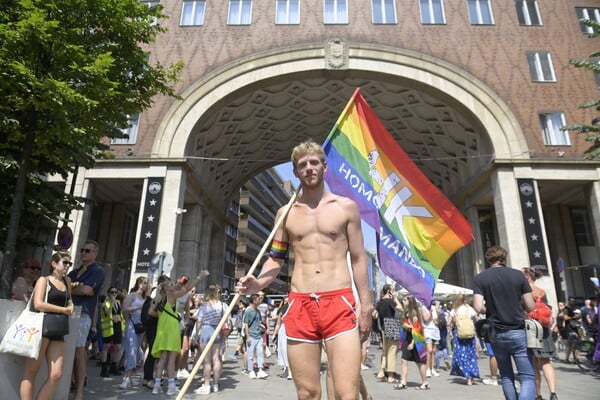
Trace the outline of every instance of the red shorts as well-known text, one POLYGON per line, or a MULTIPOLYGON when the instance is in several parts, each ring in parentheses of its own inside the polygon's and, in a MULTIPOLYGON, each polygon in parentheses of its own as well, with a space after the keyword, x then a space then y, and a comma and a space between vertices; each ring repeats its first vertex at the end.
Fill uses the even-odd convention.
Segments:
POLYGON ((351 288, 346 288, 327 292, 305 293, 289 292, 289 307, 283 318, 288 339, 293 340, 312 343, 318 343, 324 340, 330 340, 342 334, 354 331, 358 326, 355 297, 351 288))

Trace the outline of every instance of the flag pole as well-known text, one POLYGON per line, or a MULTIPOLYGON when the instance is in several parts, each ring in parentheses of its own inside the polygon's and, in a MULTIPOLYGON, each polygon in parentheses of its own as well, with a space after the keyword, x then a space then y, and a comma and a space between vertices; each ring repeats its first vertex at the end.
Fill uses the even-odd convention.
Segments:
MULTIPOLYGON (((225 311, 215 330, 195 364, 189 376, 186 380, 177 397, 176 400, 182 400, 198 370, 202 364, 220 332, 225 322, 229 317, 233 309, 241 296, 241 293, 236 293, 233 299, 225 311)), ((300 189, 300 184, 286 205, 280 218, 276 222, 273 228, 248 272, 247 275, 253 274, 267 248, 270 244, 275 234, 285 219, 297 197, 297 194, 300 189)))

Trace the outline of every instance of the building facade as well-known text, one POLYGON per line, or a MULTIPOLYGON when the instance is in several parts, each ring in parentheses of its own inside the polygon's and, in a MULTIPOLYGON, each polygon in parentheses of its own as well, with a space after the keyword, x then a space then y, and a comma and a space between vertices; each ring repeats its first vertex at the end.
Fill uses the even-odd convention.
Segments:
POLYGON ((110 143, 116 159, 98 162, 93 169, 78 171, 74 193, 94 200, 94 205, 71 215, 76 247, 90 236, 101 243, 100 261, 130 263, 132 273, 144 273, 156 251, 172 252, 177 274, 209 269, 213 280, 220 282, 225 275, 226 233, 229 206, 244 183, 259 173, 288 160, 291 149, 303 140, 323 141, 355 88, 359 87, 389 131, 432 182, 442 190, 474 226, 475 241, 454 256, 441 274, 446 282, 470 287, 475 274, 485 268, 483 254, 487 246, 498 243, 509 250, 511 266, 518 268, 533 265, 545 272, 541 283, 553 302, 567 293, 584 295, 599 258, 600 208, 600 163, 583 159, 589 145, 583 137, 559 129, 567 122, 589 123, 596 115, 577 106, 597 96, 598 82, 591 72, 573 67, 568 60, 587 57, 596 50, 579 18, 600 19, 598 1, 568 0, 410 0, 260 0, 165 0, 148 4, 160 4, 169 18, 158 22, 168 29, 150 49, 150 60, 165 65, 182 60, 186 66, 176 89, 180 99, 158 97, 151 108, 131 118, 129 137, 110 143))

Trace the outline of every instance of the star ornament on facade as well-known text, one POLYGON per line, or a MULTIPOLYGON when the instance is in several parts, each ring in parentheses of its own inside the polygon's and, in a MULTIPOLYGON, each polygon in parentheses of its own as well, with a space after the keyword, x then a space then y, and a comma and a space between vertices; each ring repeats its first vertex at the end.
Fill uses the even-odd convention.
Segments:
POLYGON ((536 222, 535 218, 529 218, 528 220, 529 224, 533 224, 532 225, 536 223, 536 222))
POLYGON ((148 223, 149 222, 153 222, 155 218, 153 215, 149 215, 147 218, 148 223))
POLYGON ((145 233, 146 240, 147 239, 148 239, 152 238, 152 234, 153 236, 152 232, 149 231, 145 233))
POLYGON ((533 207, 533 203, 531 201, 527 201, 525 204, 527 208, 531 208, 533 207))
POLYGON ((533 254, 535 258, 541 258, 541 253, 539 251, 535 251, 533 254))
POLYGON ((150 250, 147 248, 146 247, 143 251, 143 255, 146 256, 150 254, 150 250))
POLYGON ((532 241, 537 241, 538 237, 536 234, 532 234, 530 237, 532 241))
POLYGON ((155 199, 151 199, 149 202, 150 207, 151 206, 155 206, 157 202, 155 199))

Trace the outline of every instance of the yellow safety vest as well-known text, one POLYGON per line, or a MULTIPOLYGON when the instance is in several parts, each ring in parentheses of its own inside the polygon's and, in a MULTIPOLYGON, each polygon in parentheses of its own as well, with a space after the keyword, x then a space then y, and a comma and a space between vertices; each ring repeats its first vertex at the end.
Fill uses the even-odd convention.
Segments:
MULTIPOLYGON (((102 337, 110 337, 114 335, 113 321, 113 317, 112 308, 109 301, 106 301, 101 308, 101 327, 102 337), (111 310, 106 314, 104 305, 111 310)), ((122 311, 120 307, 120 301, 116 300, 121 310, 120 316, 121 318, 121 330, 123 334, 125 331, 125 320, 122 311)))

